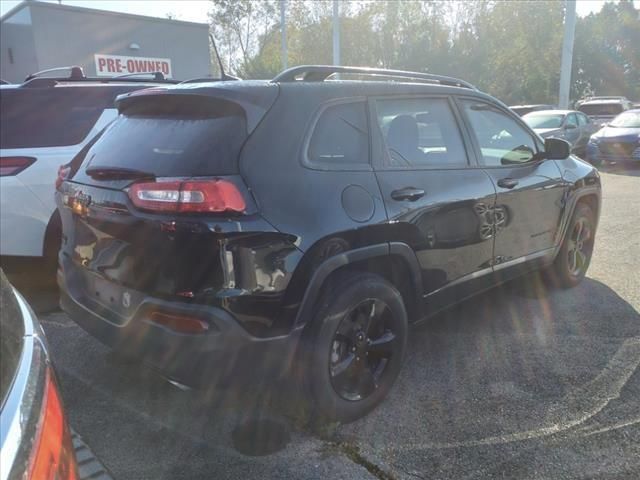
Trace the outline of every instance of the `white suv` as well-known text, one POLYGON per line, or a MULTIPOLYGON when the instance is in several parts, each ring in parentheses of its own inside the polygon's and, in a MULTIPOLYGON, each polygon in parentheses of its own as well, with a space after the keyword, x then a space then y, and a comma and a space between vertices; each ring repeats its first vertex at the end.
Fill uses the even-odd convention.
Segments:
POLYGON ((112 120, 116 117, 117 111, 114 107, 114 100, 120 94, 169 82, 158 78, 152 80, 139 78, 105 79, 86 78, 78 67, 74 67, 69 78, 56 78, 31 76, 21 85, 0 85, 0 254, 3 264, 30 258, 44 259, 49 267, 56 268, 61 232, 60 221, 54 201, 55 184, 59 168, 72 160, 78 151, 112 120))

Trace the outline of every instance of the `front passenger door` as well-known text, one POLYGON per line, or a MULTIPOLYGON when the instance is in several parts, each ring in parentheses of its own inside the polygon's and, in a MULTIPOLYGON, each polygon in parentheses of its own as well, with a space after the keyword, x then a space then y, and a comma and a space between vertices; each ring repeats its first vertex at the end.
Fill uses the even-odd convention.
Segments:
POLYGON ((473 135, 478 153, 485 170, 494 183, 497 193, 495 212, 496 218, 495 223, 496 231, 494 251, 494 268, 502 280, 515 276, 532 267, 530 260, 548 261, 557 242, 565 187, 560 171, 554 160, 541 160, 539 154, 543 147, 525 125, 511 113, 494 104, 474 99, 461 100, 461 106, 473 135))

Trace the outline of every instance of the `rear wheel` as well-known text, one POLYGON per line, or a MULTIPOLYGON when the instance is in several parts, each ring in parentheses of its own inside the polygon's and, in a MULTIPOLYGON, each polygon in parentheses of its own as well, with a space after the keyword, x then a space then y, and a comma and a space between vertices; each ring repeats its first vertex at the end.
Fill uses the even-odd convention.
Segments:
POLYGON ((382 402, 390 390, 399 373, 406 348, 407 330, 407 315, 401 295, 394 286, 378 275, 363 273, 339 275, 323 295, 318 310, 305 343, 308 353, 306 377, 314 416, 322 423, 338 421, 349 422, 362 417, 382 402))
POLYGON ((590 263, 591 257, 593 250, 595 235, 595 216, 591 208, 586 204, 580 202, 577 206, 566 236, 559 252, 554 262, 553 269, 554 279, 557 284, 564 288, 569 288, 577 285, 585 276, 590 263))

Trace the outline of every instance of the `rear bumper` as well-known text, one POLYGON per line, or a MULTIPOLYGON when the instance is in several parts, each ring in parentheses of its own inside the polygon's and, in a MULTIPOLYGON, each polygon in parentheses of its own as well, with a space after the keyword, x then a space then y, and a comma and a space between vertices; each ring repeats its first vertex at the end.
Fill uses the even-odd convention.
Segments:
POLYGON ((273 382, 287 374, 293 362, 302 329, 295 329, 287 335, 267 338, 254 337, 244 330, 228 312, 216 307, 175 302, 170 302, 147 296, 129 317, 120 322, 114 321, 114 313, 94 303, 82 293, 82 288, 74 284, 73 274, 65 274, 58 270, 61 308, 80 326, 103 343, 145 363, 167 378, 194 388, 250 385, 254 387, 273 382), (149 315, 153 310, 197 317, 205 321, 211 326, 205 334, 182 334, 152 322, 149 315))

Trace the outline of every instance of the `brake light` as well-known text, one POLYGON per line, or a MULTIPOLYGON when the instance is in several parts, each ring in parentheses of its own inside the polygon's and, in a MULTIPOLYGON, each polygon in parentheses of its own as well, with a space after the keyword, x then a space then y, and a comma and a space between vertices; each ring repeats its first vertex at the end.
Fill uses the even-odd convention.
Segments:
POLYGON ((160 212, 197 213, 244 212, 246 207, 242 194, 234 184, 225 180, 218 179, 214 180, 192 181, 152 182, 139 183, 132 185, 129 190, 129 196, 134 205, 140 209, 160 212))
POLYGON ((207 332, 209 329, 209 325, 205 321, 195 318, 182 315, 177 315, 156 311, 151 314, 150 319, 153 323, 163 326, 179 333, 190 334, 199 334, 207 332))
POLYGON ((7 176, 11 176, 16 175, 34 163, 36 159, 31 157, 0 157, 0 177, 7 176))
POLYGON ((77 480, 77 466, 69 432, 59 395, 54 381, 51 372, 47 371, 46 377, 45 396, 37 436, 34 443, 35 447, 30 460, 29 478, 33 480, 52 480, 56 479, 77 480))
POLYGON ((60 187, 63 182, 63 181, 67 179, 71 169, 72 168, 68 165, 61 165, 58 170, 57 175, 57 177, 55 181, 55 185, 56 191, 60 187))

